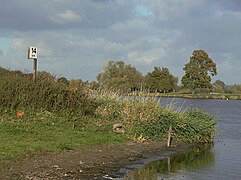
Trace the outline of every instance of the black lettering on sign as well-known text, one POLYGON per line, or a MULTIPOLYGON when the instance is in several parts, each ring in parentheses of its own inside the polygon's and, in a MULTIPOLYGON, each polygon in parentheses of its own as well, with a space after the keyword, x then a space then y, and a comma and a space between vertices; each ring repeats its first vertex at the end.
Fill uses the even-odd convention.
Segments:
POLYGON ((35 54, 37 53, 37 48, 32 48, 32 53, 36 53, 35 54))

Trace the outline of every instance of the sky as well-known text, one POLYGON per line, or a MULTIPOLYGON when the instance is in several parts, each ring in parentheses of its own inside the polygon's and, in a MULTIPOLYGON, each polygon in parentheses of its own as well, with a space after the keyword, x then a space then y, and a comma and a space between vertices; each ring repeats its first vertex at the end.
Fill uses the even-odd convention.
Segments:
POLYGON ((101 72, 109 60, 121 60, 135 67, 144 75, 154 70, 154 66, 167 67, 172 74, 180 79, 184 74, 183 67, 187 63, 194 50, 201 49, 207 52, 209 56, 217 65, 218 74, 213 78, 213 82, 218 79, 222 80, 226 84, 241 84, 241 0, 10 0, 0 0, 0 66, 12 70, 21 70, 27 72, 32 72, 33 66, 33 61, 27 59, 27 49, 32 46, 38 48, 38 70, 49 72, 58 77, 64 76, 69 79, 80 79, 84 81, 90 81, 95 80, 97 75, 101 72))

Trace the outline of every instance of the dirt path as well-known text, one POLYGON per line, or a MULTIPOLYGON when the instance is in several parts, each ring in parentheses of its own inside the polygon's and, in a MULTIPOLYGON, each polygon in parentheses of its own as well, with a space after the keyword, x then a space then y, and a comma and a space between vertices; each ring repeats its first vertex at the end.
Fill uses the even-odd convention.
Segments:
MULTIPOLYGON (((100 145, 92 146, 83 150, 84 149, 77 149, 64 152, 60 153, 42 153, 31 157, 14 160, 5 160, 0 162, 0 179, 32 179, 34 180, 47 179, 97 179, 103 175, 113 172, 117 171, 122 167, 128 164, 130 164, 139 159, 147 157, 151 155, 159 154, 163 152, 168 150, 164 142, 149 142, 147 143, 128 143, 120 144, 100 145)), ((171 151, 181 147, 187 147, 187 145, 181 144, 176 144, 176 147, 171 147, 171 151)))

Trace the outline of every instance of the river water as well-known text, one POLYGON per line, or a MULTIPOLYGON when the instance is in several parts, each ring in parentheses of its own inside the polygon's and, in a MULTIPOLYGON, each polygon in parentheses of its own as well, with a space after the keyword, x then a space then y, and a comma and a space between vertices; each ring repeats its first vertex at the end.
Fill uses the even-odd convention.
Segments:
POLYGON ((172 103, 177 109, 194 108, 198 108, 207 111, 217 117, 218 121, 218 130, 221 132, 216 135, 214 145, 211 146, 199 147, 172 155, 168 155, 160 160, 155 160, 137 169, 131 171, 125 175, 124 180, 151 180, 155 179, 158 180, 173 179, 184 180, 188 179, 201 180, 211 180, 215 179, 220 180, 237 180, 241 179, 241 101, 233 100, 222 100, 200 99, 186 99, 178 98, 174 99, 170 98, 160 98, 160 103, 164 105, 172 103))

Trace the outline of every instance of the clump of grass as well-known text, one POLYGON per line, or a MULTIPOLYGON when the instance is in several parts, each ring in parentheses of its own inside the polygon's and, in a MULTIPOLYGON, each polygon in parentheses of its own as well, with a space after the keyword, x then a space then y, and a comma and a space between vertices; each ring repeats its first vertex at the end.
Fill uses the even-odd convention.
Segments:
POLYGON ((123 98, 115 97, 110 99, 106 99, 101 103, 96 112, 97 116, 105 121, 109 121, 109 124, 113 123, 120 122, 124 124, 130 137, 135 137, 142 136, 148 139, 155 140, 166 140, 167 136, 167 132, 170 125, 172 125, 173 131, 173 136, 174 140, 178 141, 196 143, 209 143, 213 141, 216 124, 215 118, 203 111, 195 109, 191 109, 184 111, 172 111, 173 104, 163 108, 157 100, 157 98, 151 97, 127 97, 123 98))

